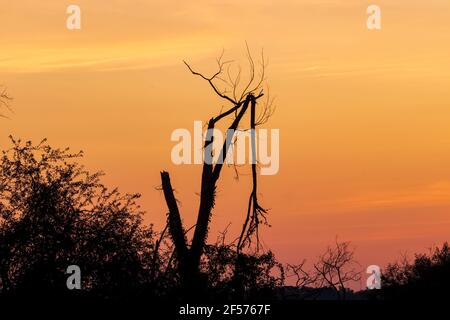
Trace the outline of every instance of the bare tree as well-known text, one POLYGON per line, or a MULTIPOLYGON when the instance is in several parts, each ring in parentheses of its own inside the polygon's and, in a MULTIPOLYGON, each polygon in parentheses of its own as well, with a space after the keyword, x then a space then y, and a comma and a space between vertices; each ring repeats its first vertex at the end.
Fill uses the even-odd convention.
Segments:
POLYGON ((273 112, 271 99, 267 97, 258 116, 256 110, 258 102, 264 95, 263 88, 266 64, 263 53, 258 67, 256 67, 247 45, 247 55, 249 66, 249 76, 246 82, 242 82, 241 67, 234 74, 231 68, 232 61, 223 61, 223 53, 217 60, 217 71, 210 77, 196 71, 186 62, 184 63, 192 74, 207 82, 217 96, 224 100, 230 105, 227 110, 209 120, 207 126, 208 130, 204 142, 204 154, 201 181, 200 200, 197 219, 191 244, 187 240, 177 202, 168 172, 161 172, 162 188, 168 208, 168 229, 173 242, 178 263, 178 270, 185 283, 191 287, 198 278, 200 261, 204 250, 213 208, 215 204, 216 186, 229 150, 233 143, 233 137, 236 130, 240 130, 241 119, 250 111, 251 146, 252 154, 252 188, 249 199, 247 211, 241 233, 236 246, 238 253, 246 246, 250 246, 255 238, 257 250, 259 249, 259 240, 258 229, 261 223, 266 223, 266 210, 259 204, 257 196, 257 172, 255 127, 267 121, 273 112), (213 153, 214 129, 216 124, 226 118, 233 118, 231 124, 226 132, 226 139, 222 147, 217 162, 213 164, 213 153))
POLYGON ((315 273, 310 271, 305 268, 306 260, 305 258, 301 263, 296 265, 292 264, 287 264, 286 268, 287 276, 288 277, 295 277, 295 286, 300 288, 314 285, 317 281, 315 273))
MULTIPOLYGON (((10 111, 12 111, 9 105, 10 100, 12 100, 12 99, 7 93, 6 89, 4 88, 0 88, 0 109, 3 107, 7 108, 10 111)), ((0 117, 5 117, 4 115, 0 113, 0 117)))
POLYGON ((334 289, 339 300, 345 300, 348 283, 359 281, 361 277, 361 271, 358 270, 359 265, 354 259, 354 249, 350 247, 350 242, 339 242, 336 238, 335 246, 333 247, 329 246, 325 252, 320 256, 318 261, 314 265, 316 286, 321 287, 328 286, 334 289))

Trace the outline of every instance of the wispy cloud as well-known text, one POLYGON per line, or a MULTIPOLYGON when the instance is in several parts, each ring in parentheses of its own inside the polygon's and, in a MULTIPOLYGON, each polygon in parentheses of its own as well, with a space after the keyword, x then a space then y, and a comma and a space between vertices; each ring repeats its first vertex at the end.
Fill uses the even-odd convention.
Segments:
POLYGON ((216 36, 201 35, 203 36, 188 36, 175 39, 155 41, 143 41, 101 44, 82 47, 50 46, 4 46, 0 55, 0 72, 21 73, 53 72, 71 69, 81 69, 85 71, 105 71, 120 70, 143 69, 169 65, 180 62, 186 55, 190 56, 194 55, 198 58, 215 52, 216 46, 207 45, 213 42, 224 43, 226 39, 216 36))
POLYGON ((403 190, 391 191, 384 191, 374 192, 367 194, 355 196, 339 200, 339 206, 353 208, 366 208, 389 207, 429 206, 444 205, 450 205, 450 181, 438 181, 427 185, 423 185, 413 188, 408 188, 403 190))

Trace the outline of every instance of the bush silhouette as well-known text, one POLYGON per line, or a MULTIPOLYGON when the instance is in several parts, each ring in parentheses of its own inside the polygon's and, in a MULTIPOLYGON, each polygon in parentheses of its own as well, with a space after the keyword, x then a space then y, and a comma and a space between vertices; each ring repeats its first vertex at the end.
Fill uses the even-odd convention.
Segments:
POLYGON ((65 271, 68 266, 74 264, 80 266, 82 273, 82 286, 86 291, 108 295, 121 294, 138 287, 148 270, 148 258, 152 252, 153 234, 151 227, 143 227, 141 223, 141 213, 134 200, 140 198, 138 194, 120 194, 117 189, 110 190, 101 183, 101 173, 91 174, 75 162, 83 153, 72 154, 67 150, 53 149, 43 141, 36 146, 11 138, 14 147, 3 152, 0 163, 0 288, 2 295, 30 294, 34 292, 45 293, 54 293, 67 292, 65 271))
POLYGON ((254 300, 257 299, 275 299, 276 290, 284 284, 284 268, 275 258, 272 252, 268 252, 260 254, 242 253, 238 253, 232 245, 216 243, 216 244, 206 246, 204 258, 202 260, 201 268, 206 277, 209 289, 208 296, 213 296, 215 300, 232 299, 254 300))
POLYGON ((384 299, 440 299, 448 297, 448 289, 450 285, 450 248, 448 243, 444 243, 441 248, 437 247, 431 250, 429 254, 416 254, 413 262, 410 262, 405 259, 401 262, 390 264, 383 273, 382 280, 382 288, 381 292, 384 299))

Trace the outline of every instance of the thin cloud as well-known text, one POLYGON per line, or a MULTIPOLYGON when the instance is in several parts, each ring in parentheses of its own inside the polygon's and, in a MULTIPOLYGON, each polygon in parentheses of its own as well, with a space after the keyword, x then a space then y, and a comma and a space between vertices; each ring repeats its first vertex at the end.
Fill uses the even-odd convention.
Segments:
POLYGON ((81 69, 85 71, 104 71, 125 70, 144 69, 170 65, 179 62, 187 54, 199 57, 215 53, 215 46, 208 45, 213 42, 227 42, 224 38, 220 39, 216 36, 192 36, 176 39, 172 39, 164 41, 144 41, 127 43, 96 45, 85 47, 68 48, 61 46, 49 48, 43 47, 30 47, 26 46, 3 48, 0 57, 0 72, 17 73, 57 72, 72 69, 81 69))
POLYGON ((339 201, 340 207, 359 208, 394 207, 417 206, 425 206, 448 205, 450 204, 450 181, 439 181, 430 184, 419 186, 419 187, 393 191, 383 192, 378 192, 346 198, 339 201))

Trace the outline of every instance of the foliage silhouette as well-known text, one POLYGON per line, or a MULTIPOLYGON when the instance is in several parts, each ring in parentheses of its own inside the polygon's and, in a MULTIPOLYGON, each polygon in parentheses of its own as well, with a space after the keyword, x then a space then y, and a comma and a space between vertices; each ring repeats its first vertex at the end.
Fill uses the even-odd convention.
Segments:
POLYGON ((93 293, 98 292, 110 295, 127 292, 137 287, 147 273, 148 265, 146 259, 152 252, 153 234, 152 228, 141 226, 141 213, 135 202, 139 194, 120 194, 117 189, 110 190, 101 183, 101 173, 91 174, 73 160, 82 157, 82 153, 71 154, 68 150, 54 149, 47 145, 45 140, 34 147, 31 142, 23 142, 11 138, 14 147, 2 153, 0 173, 0 289, 2 294, 21 294, 37 292, 66 292, 65 283, 67 266, 75 264, 82 268, 83 287, 93 293))
POLYGON ((419 299, 424 300, 435 299, 439 300, 448 297, 448 292, 450 285, 450 248, 447 242, 440 247, 431 248, 429 254, 416 254, 414 259, 411 263, 405 258, 400 262, 389 264, 382 274, 382 283, 381 298, 386 300, 411 299, 419 299))
POLYGON ((207 245, 205 249, 205 253, 200 266, 208 284, 208 295, 221 300, 240 299, 244 300, 267 299, 276 299, 277 288, 284 285, 284 267, 275 258, 272 252, 268 252, 260 254, 245 254, 237 252, 235 246, 217 243, 213 245, 207 245))
MULTIPOLYGON (((102 172, 91 174, 76 162, 82 157, 82 153, 70 153, 68 149, 54 149, 44 140, 36 145, 11 138, 12 148, 2 152, 0 163, 0 297, 50 296, 56 298, 67 296, 116 299, 150 298, 157 299, 182 299, 181 277, 175 264, 173 246, 166 232, 156 233, 151 226, 143 225, 141 212, 137 203, 140 194, 122 194, 116 189, 109 190, 101 181, 102 172), (80 266, 82 273, 82 290, 78 292, 66 289, 66 267, 74 264, 80 266)), ((241 254, 238 259, 235 248, 222 242, 207 246, 201 260, 201 267, 205 282, 196 284, 211 299, 228 298, 273 297, 277 286, 282 285, 284 279, 273 275, 273 270, 281 267, 270 252, 263 254, 241 254)))
POLYGON ((306 289, 303 298, 313 299, 320 294, 323 289, 332 291, 337 300, 347 300, 347 292, 352 292, 348 284, 358 282, 361 278, 361 273, 359 263, 355 260, 354 255, 355 251, 350 242, 339 242, 337 237, 333 246, 328 246, 324 253, 319 256, 316 262, 313 263, 313 270, 306 270, 306 258, 300 264, 288 264, 286 267, 287 276, 295 278, 296 287, 302 289, 306 289))

